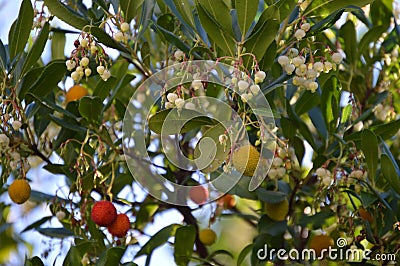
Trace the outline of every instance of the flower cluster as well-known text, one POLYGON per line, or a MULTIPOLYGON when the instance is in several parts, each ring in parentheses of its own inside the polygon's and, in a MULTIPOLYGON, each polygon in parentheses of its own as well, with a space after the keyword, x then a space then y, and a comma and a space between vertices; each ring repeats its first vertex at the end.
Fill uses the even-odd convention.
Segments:
POLYGON ((310 60, 313 62, 306 62, 306 58, 295 48, 288 49, 288 55, 282 55, 278 57, 278 62, 282 67, 287 74, 291 75, 295 72, 295 76, 293 79, 293 85, 304 88, 313 92, 317 91, 318 85, 316 78, 323 72, 328 73, 331 69, 336 69, 336 64, 340 64, 343 58, 341 54, 337 52, 331 55, 331 61, 321 61, 315 62, 314 60, 310 60))
POLYGON ((77 39, 74 44, 76 48, 71 52, 71 58, 66 61, 66 64, 68 71, 72 71, 71 76, 75 83, 78 83, 84 76, 88 77, 92 74, 92 70, 90 66, 91 57, 95 60, 98 65, 96 69, 97 72, 104 81, 106 81, 111 77, 111 73, 108 69, 108 63, 107 59, 108 57, 103 48, 98 44, 95 41, 91 35, 82 32, 81 36, 83 36, 81 40, 77 39))
POLYGON ((124 22, 119 25, 120 30, 114 34, 114 39, 118 42, 128 43, 129 37, 130 25, 126 22, 124 22))

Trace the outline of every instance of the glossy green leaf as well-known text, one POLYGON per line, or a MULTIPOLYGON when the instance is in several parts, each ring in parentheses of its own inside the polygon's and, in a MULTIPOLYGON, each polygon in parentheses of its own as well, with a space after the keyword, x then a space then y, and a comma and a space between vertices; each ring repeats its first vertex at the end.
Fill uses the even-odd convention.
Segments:
POLYGON ((100 256, 100 257, 96 264, 96 266, 103 266, 116 265, 120 265, 120 262, 126 250, 126 247, 112 247, 108 249, 100 256))
POLYGON ((202 8, 206 11, 208 15, 213 21, 218 23, 219 27, 223 30, 224 34, 233 37, 233 32, 231 19, 230 12, 230 7, 226 5, 229 3, 222 0, 196 0, 196 3, 200 4, 202 8))
POLYGON ((313 14, 319 16, 326 16, 333 13, 338 10, 342 8, 344 8, 350 5, 361 7, 363 7, 368 4, 372 3, 375 0, 354 0, 350 1, 346 0, 313 0, 307 7, 305 11, 304 12, 304 16, 309 16, 307 15, 313 14))
POLYGON ((371 131, 367 129, 362 131, 361 138, 361 148, 364 154, 366 163, 368 168, 368 178, 369 176, 371 182, 374 182, 376 174, 376 172, 378 164, 378 141, 376 135, 371 131))
POLYGON ((124 53, 129 54, 129 51, 121 44, 115 41, 115 39, 113 38, 102 29, 98 27, 94 26, 87 26, 87 31, 92 33, 97 39, 100 43, 102 43, 107 46, 118 50, 124 53))
POLYGON ((5 69, 7 65, 9 60, 8 59, 5 47, 2 41, 0 39, 0 68, 5 69))
POLYGON ((85 29, 84 28, 88 25, 90 25, 90 21, 89 21, 67 6, 65 5, 61 2, 57 0, 44 0, 44 3, 48 8, 51 13, 68 24, 74 27, 79 30, 85 29))
POLYGON ((324 83, 321 98, 321 108, 324 119, 329 132, 335 132, 338 120, 339 114, 339 104, 340 98, 339 83, 337 78, 333 76, 324 83))
POLYGON ((317 130, 320 136, 324 139, 328 139, 329 137, 329 133, 327 128, 325 124, 324 118, 322 114, 321 110, 319 107, 315 107, 308 111, 308 114, 310 118, 312 123, 317 130))
POLYGON ((53 31, 53 33, 51 41, 51 46, 52 58, 53 60, 60 59, 65 59, 64 48, 65 50, 66 38, 65 33, 60 32, 56 31, 53 31))
POLYGON ((174 255, 175 263, 179 266, 186 266, 191 260, 194 244, 196 237, 196 230, 194 226, 190 225, 186 226, 183 226, 177 229, 175 233, 174 251, 174 255))
POLYGON ((82 116, 82 117, 86 118, 89 122, 97 123, 101 122, 99 121, 102 111, 103 105, 102 100, 98 97, 88 96, 84 96, 86 97, 81 98, 79 102, 79 111, 82 116))
POLYGON ((175 17, 171 14, 164 14, 158 18, 156 23, 165 29, 171 32, 173 32, 175 27, 175 17))
POLYGON ((21 73, 22 75, 26 73, 38 60, 41 56, 42 54, 48 39, 50 27, 48 22, 46 22, 35 41, 32 47, 28 53, 26 59, 25 57, 25 62, 22 69, 21 73))
POLYGON ((38 80, 26 91, 38 96, 46 96, 53 89, 54 89, 64 76, 66 72, 66 68, 65 61, 61 60, 54 60, 47 64, 38 80))
POLYGON ((155 0, 145 0, 147 1, 143 1, 140 20, 139 27, 138 39, 142 38, 141 37, 148 27, 151 21, 151 18, 153 14, 154 9, 156 2, 155 0))
POLYGON ((142 230, 144 229, 148 222, 150 222, 153 216, 157 211, 159 207, 159 204, 150 202, 149 203, 145 203, 141 204, 140 208, 137 214, 135 224, 135 228, 142 230))
POLYGON ((139 7, 143 4, 144 0, 120 0, 120 5, 122 13, 123 11, 124 17, 126 22, 130 23, 132 19, 136 17, 139 7))
POLYGON ((352 104, 348 104, 342 109, 341 122, 341 123, 345 123, 350 119, 352 112, 353 109, 352 104))
POLYGON ((296 11, 297 0, 280 0, 276 2, 276 5, 279 9, 280 21, 282 21, 292 14, 292 12, 296 11))
POLYGON ((316 106, 320 103, 320 97, 318 93, 312 93, 311 91, 305 90, 307 91, 303 91, 298 99, 295 104, 295 110, 296 112, 299 116, 305 113, 309 110, 316 106))
POLYGON ((229 55, 234 56, 236 47, 235 46, 235 41, 232 35, 226 34, 223 29, 223 28, 216 19, 211 16, 203 7, 197 0, 196 5, 199 18, 203 27, 207 33, 209 38, 219 46, 223 50, 229 55))
POLYGON ((23 51, 25 47, 29 37, 32 28, 34 16, 34 11, 30 0, 23 0, 21 4, 19 12, 18 17, 13 28, 9 32, 9 50, 10 58, 14 58, 17 54, 23 51))
POLYGON ((155 249, 167 242, 170 237, 175 235, 176 230, 180 227, 182 226, 178 224, 172 224, 166 227, 165 227, 152 236, 148 242, 136 253, 135 257, 138 257, 144 255, 151 255, 154 250, 155 249))
POLYGON ((199 161, 198 166, 204 173, 209 173, 214 171, 220 167, 226 159, 230 151, 231 144, 231 140, 228 135, 226 135, 228 138, 225 145, 221 145, 219 142, 219 136, 225 134, 226 130, 227 130, 222 124, 218 123, 218 124, 210 128, 206 131, 198 142, 195 148, 194 153, 194 158, 199 161))
POLYGON ((37 256, 36 255, 35 257, 28 259, 25 261, 24 266, 44 266, 44 264, 41 259, 37 256))
MULTIPOLYGON (((279 29, 279 25, 278 20, 270 19, 265 22, 260 28, 259 30, 251 34, 247 40, 245 41, 244 46, 246 48, 246 52, 251 53, 255 55, 257 59, 261 60, 267 50, 269 46, 275 39, 277 33, 279 29)), ((247 65, 250 63, 248 61, 247 65)))
POLYGON ((253 22, 257 12, 259 1, 257 0, 235 0, 235 8, 237 11, 238 20, 239 24, 242 34, 242 39, 244 39, 244 37, 253 22))
POLYGON ((198 128, 205 125, 214 125, 218 122, 196 111, 188 109, 183 109, 179 111, 176 107, 173 109, 168 109, 160 111, 155 114, 149 118, 149 128, 153 131, 158 134, 167 134, 171 135, 174 134, 185 133, 193 129, 198 128), (164 123, 167 118, 168 122, 164 123))
POLYGON ((295 136, 293 139, 293 146, 295 150, 295 153, 300 165, 301 165, 303 158, 305 154, 305 149, 304 145, 303 140, 302 140, 298 137, 295 136))
POLYGON ((396 171, 396 169, 388 155, 382 153, 381 158, 381 170, 384 177, 395 191, 400 194, 400 178, 396 171))
POLYGON ((65 228, 59 227, 61 228, 36 228, 37 231, 42 234, 49 237, 60 238, 64 238, 74 236, 74 233, 70 230, 65 228))
POLYGON ((346 55, 346 60, 348 60, 351 64, 355 64, 355 63, 357 59, 357 46, 356 33, 355 26, 353 22, 349 20, 342 26, 339 33, 344 40, 344 51, 346 55))
POLYGON ((26 94, 32 86, 39 78, 41 76, 44 69, 44 67, 36 67, 38 68, 33 68, 25 74, 25 75, 22 79, 20 85, 17 89, 17 92, 20 98, 23 99, 25 98, 26 94))
POLYGON ((241 266, 243 262, 248 255, 252 251, 253 247, 253 244, 250 244, 248 245, 244 248, 242 250, 239 255, 237 260, 237 264, 235 265, 240 266, 241 266))
POLYGON ((40 226, 53 218, 53 216, 46 216, 42 218, 29 225, 30 226, 25 227, 25 229, 20 232, 23 233, 30 230, 38 228, 40 226))
POLYGON ((265 202, 273 204, 281 202, 287 198, 287 195, 284 193, 279 191, 275 191, 267 190, 263 188, 260 187, 255 190, 259 200, 265 202))
POLYGON ((303 226, 309 226, 311 225, 313 229, 317 229, 322 227, 326 222, 328 219, 336 215, 336 213, 329 209, 326 208, 313 215, 308 215, 302 214, 300 218, 298 223, 303 226))
POLYGON ((181 40, 178 36, 171 32, 165 29, 159 25, 155 25, 155 26, 157 29, 164 37, 168 42, 174 45, 179 49, 186 53, 188 53, 191 48, 191 47, 181 40))

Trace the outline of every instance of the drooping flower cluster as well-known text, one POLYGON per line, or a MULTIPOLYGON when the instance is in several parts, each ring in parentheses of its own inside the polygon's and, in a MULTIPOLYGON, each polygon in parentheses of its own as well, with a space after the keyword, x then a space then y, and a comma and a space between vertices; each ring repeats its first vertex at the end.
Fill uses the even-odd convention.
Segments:
POLYGON ((94 60, 97 65, 96 71, 105 82, 111 77, 111 73, 108 69, 109 62, 108 61, 108 56, 105 52, 103 48, 95 41, 91 35, 86 33, 83 33, 79 36, 83 36, 81 40, 77 39, 74 44, 76 48, 71 52, 71 58, 66 61, 66 64, 68 71, 72 71, 71 76, 75 83, 78 83, 84 76, 89 77, 92 73, 92 68, 90 65, 91 60, 95 59, 94 60))

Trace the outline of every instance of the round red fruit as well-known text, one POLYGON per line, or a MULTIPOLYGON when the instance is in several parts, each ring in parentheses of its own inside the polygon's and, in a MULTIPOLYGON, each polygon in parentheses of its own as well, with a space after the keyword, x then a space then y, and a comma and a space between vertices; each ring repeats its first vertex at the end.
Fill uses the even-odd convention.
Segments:
POLYGON ((123 237, 126 235, 130 228, 130 221, 127 215, 125 214, 118 214, 114 222, 108 227, 108 231, 114 236, 119 237, 123 237))
POLYGON ((203 186, 195 186, 191 188, 189 192, 189 197, 194 203, 198 204, 202 204, 206 203, 209 197, 209 191, 203 186))
POLYGON ((92 208, 91 215, 92 220, 98 225, 100 226, 104 226, 106 227, 110 225, 116 220, 117 214, 116 208, 114 206, 111 202, 107 201, 99 201, 94 204, 92 208))

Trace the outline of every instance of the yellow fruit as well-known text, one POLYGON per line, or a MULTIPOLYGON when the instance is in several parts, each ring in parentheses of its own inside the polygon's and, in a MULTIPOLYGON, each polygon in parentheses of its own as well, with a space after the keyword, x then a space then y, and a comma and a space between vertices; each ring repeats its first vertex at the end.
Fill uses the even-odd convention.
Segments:
POLYGON ((371 223, 373 222, 373 218, 372 216, 365 208, 361 207, 359 210, 359 213, 361 217, 363 220, 367 220, 370 224, 371 223))
POLYGON ((254 173, 257 167, 260 156, 260 154, 256 148, 254 146, 250 145, 245 145, 233 152, 232 159, 233 165, 236 169, 237 170, 247 176, 253 176, 254 173))
POLYGON ((289 203, 287 199, 277 203, 266 203, 265 206, 265 211, 268 216, 269 217, 273 220, 277 221, 281 221, 285 220, 288 213, 289 207, 289 203))
POLYGON ((207 228, 208 229, 204 229, 199 232, 199 238, 201 242, 205 245, 211 245, 215 243, 217 236, 215 232, 211 229, 207 228))
MULTIPOLYGON (((321 254, 322 250, 326 249, 327 251, 329 248, 334 246, 334 241, 330 236, 324 235, 316 235, 310 240, 309 245, 309 249, 311 249, 315 250, 317 256, 319 257, 321 254)), ((324 254, 328 254, 328 252, 324 250, 324 254)))
POLYGON ((69 102, 78 100, 87 95, 88 95, 88 90, 80 85, 76 85, 72 87, 71 87, 66 94, 66 102, 69 103, 69 102))
POLYGON ((8 190, 9 196, 13 202, 18 204, 22 204, 28 200, 30 196, 31 192, 31 188, 28 182, 24 179, 18 179, 13 181, 13 183, 9 186, 8 190))

